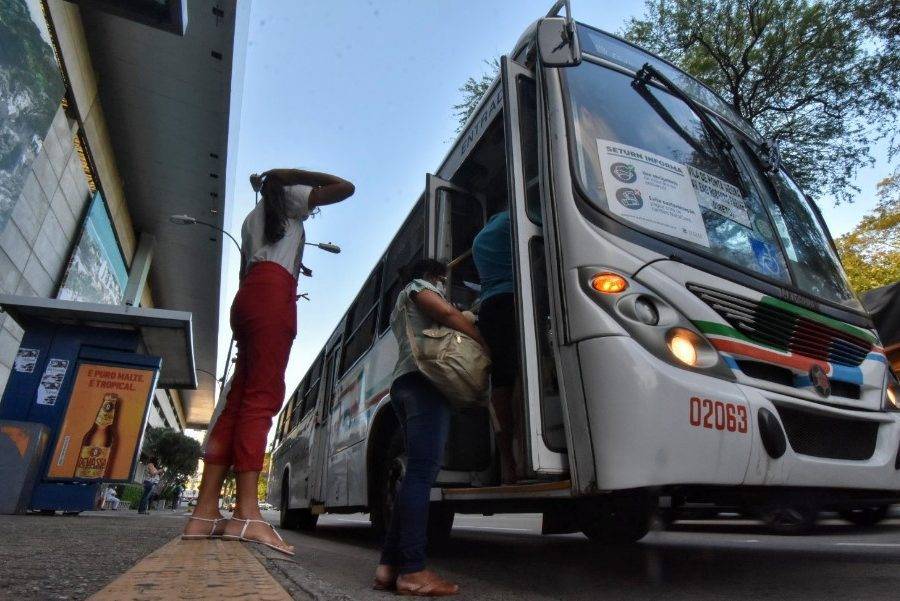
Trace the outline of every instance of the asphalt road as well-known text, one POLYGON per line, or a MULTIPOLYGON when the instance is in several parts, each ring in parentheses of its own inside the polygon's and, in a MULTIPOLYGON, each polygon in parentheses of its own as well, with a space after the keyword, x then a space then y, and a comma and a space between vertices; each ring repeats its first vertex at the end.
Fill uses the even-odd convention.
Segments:
MULTIPOLYGON (((761 525, 748 521, 680 522, 667 531, 652 532, 636 546, 605 548, 596 546, 581 535, 541 536, 539 515, 458 516, 450 544, 432 553, 429 566, 461 585, 460 599, 496 600, 579 599, 691 599, 771 599, 789 601, 798 599, 837 600, 900 599, 900 519, 889 520, 876 528, 863 532, 838 520, 821 522, 815 534, 799 537, 769 535, 761 525)), ((297 547, 296 562, 275 559, 276 571, 303 584, 303 580, 316 579, 311 588, 343 599, 387 599, 390 595, 369 590, 379 550, 365 515, 343 516, 322 516, 315 534, 286 533, 286 538, 297 547)), ((271 520, 278 521, 275 513, 269 511, 271 520)))

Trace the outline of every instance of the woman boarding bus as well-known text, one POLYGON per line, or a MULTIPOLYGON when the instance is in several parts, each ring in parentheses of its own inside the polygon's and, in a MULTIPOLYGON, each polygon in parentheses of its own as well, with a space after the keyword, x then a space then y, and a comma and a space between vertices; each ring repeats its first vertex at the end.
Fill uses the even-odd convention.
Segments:
POLYGON ((449 263, 447 300, 471 308, 483 285, 471 257, 472 242, 488 216, 509 207, 519 347, 513 453, 524 483, 502 486, 495 434, 487 409, 454 413, 429 515, 430 532, 450 532, 454 513, 542 512, 544 532, 582 531, 600 542, 642 538, 657 507, 696 500, 762 514, 778 506, 800 507, 804 516, 820 509, 879 509, 896 500, 900 489, 900 423, 893 376, 868 316, 851 291, 821 216, 780 164, 774 148, 714 93, 670 64, 625 41, 555 14, 561 4, 523 35, 436 174, 426 177, 426 190, 368 278, 282 414, 275 443, 270 493, 288 527, 312 527, 321 512, 369 511, 377 528, 385 528, 406 466, 400 427, 390 410, 389 389, 397 348, 387 320, 399 291, 395 268, 420 255, 449 263))

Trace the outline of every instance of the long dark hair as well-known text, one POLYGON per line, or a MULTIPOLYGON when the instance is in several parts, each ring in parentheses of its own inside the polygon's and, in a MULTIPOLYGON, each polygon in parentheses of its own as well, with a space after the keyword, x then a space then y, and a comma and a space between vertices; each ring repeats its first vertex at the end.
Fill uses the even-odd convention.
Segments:
POLYGON ((268 176, 262 182, 261 193, 263 198, 265 219, 264 224, 264 235, 267 243, 272 244, 281 240, 285 234, 287 215, 287 202, 285 196, 285 187, 276 177, 268 176))
POLYGON ((428 279, 446 276, 448 269, 447 263, 438 260, 425 258, 427 259, 415 259, 405 266, 399 269, 400 280, 404 286, 413 280, 418 279, 428 279))

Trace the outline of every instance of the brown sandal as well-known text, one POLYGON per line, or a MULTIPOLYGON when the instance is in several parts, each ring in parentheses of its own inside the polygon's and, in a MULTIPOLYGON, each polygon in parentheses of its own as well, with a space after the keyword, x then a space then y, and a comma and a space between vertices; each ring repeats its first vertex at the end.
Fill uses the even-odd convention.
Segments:
POLYGON ((415 584, 403 584, 398 581, 396 584, 396 594, 404 596, 420 596, 427 597, 450 596, 459 593, 459 586, 443 579, 436 574, 430 571, 422 571, 425 581, 415 584))

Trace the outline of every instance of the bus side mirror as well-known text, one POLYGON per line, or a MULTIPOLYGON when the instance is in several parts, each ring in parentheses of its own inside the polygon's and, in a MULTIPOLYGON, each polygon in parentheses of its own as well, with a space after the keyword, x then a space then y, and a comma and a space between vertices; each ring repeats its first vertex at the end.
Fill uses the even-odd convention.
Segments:
POLYGON ((538 51, 541 63, 548 67, 567 67, 579 65, 582 59, 580 46, 573 21, 563 17, 548 17, 543 19, 538 23, 537 34, 538 51))

